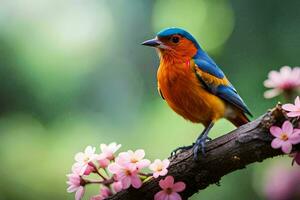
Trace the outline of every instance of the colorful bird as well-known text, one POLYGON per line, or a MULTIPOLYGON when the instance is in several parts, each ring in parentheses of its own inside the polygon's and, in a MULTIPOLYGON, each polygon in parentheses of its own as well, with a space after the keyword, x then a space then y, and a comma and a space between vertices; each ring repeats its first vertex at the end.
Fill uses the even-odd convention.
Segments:
POLYGON ((200 46, 194 37, 186 31, 180 28, 168 28, 159 32, 155 38, 141 43, 144 45, 156 48, 160 59, 160 65, 157 73, 158 85, 158 90, 161 96, 174 111, 191 122, 204 124, 205 130, 200 134, 195 143, 189 146, 180 147, 173 151, 174 155, 178 150, 187 149, 193 147, 194 159, 198 159, 198 152, 200 147, 204 155, 205 149, 205 142, 209 140, 208 133, 218 119, 223 118, 227 119, 237 127, 247 123, 249 120, 246 114, 252 116, 246 105, 233 86, 228 80, 221 69, 217 65, 200 46))

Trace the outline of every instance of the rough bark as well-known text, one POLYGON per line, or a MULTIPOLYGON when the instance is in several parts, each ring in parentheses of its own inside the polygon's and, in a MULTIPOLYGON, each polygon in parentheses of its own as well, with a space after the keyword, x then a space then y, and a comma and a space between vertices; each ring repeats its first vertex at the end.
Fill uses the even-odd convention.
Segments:
MULTIPOLYGON (((173 176, 176 181, 183 181, 187 184, 186 190, 180 193, 183 199, 187 199, 195 193, 209 186, 209 185, 219 183, 219 182, 223 176, 237 170, 245 168, 249 164, 257 162, 261 162, 266 159, 283 154, 280 150, 271 149, 270 143, 273 138, 269 131, 269 127, 275 124, 280 125, 287 118, 280 105, 277 106, 277 107, 255 120, 242 126, 235 130, 211 141, 206 144, 206 154, 204 157, 200 155, 197 162, 194 161, 192 151, 188 150, 178 153, 176 157, 170 158, 171 162, 168 174, 173 176)), ((161 190, 158 184, 159 179, 152 179, 146 183, 139 189, 128 188, 130 189, 118 193, 107 199, 114 200, 153 200, 156 193, 161 190)))

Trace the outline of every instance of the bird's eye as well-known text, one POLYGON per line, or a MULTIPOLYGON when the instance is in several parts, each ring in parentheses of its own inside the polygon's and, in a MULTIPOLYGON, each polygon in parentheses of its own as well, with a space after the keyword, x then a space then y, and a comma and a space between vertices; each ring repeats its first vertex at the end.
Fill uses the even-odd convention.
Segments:
POLYGON ((171 36, 171 41, 174 43, 178 43, 180 39, 178 36, 173 36, 172 38, 171 36))

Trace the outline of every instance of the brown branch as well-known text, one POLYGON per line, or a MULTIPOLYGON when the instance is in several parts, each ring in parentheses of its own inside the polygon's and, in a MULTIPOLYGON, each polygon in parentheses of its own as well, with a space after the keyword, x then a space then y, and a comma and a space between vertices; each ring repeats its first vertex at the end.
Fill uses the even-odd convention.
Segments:
MULTIPOLYGON (((270 144, 272 137, 269 131, 269 127, 274 124, 280 125, 287 118, 280 105, 277 106, 277 107, 254 121, 244 125, 233 131, 225 135, 211 141, 207 143, 206 150, 206 157, 200 156, 197 162, 194 161, 191 150, 184 151, 179 153, 176 158, 172 158, 168 174, 174 176, 175 181, 184 181, 187 186, 185 191, 181 193, 182 199, 187 199, 195 193, 207 187, 212 184, 218 184, 223 176, 237 170, 245 168, 249 164, 256 162, 261 162, 265 159, 272 157, 277 156, 282 154, 281 150, 275 150, 271 148, 270 144)), ((153 179, 146 183, 139 189, 129 189, 118 193, 107 199, 114 200, 153 200, 154 195, 160 190, 158 183, 159 179, 153 179)))

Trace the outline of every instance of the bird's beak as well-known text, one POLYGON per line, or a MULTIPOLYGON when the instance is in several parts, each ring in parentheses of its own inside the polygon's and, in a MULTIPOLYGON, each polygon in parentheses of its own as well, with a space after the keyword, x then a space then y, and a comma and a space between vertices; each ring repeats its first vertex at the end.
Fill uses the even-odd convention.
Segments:
POLYGON ((162 43, 162 42, 157 39, 158 38, 153 38, 155 39, 152 39, 145 41, 142 43, 140 44, 143 45, 153 47, 157 47, 163 44, 162 43))

